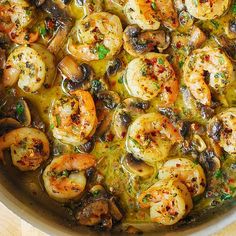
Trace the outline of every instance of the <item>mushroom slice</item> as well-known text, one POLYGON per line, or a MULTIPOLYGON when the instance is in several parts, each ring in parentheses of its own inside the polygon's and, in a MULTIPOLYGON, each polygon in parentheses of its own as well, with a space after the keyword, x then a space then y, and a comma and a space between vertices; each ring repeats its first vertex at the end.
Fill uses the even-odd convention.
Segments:
POLYGON ((31 113, 28 105, 24 99, 20 99, 17 101, 16 108, 16 116, 17 120, 19 120, 21 124, 25 126, 29 126, 31 123, 31 113))
POLYGON ((124 45, 125 50, 131 55, 136 57, 155 50, 157 48, 159 52, 163 52, 170 44, 170 38, 168 34, 163 30, 147 31, 143 31, 136 25, 129 25, 125 30, 123 35, 124 45))
POLYGON ((147 164, 143 161, 139 159, 137 159, 130 154, 128 154, 123 158, 122 163, 123 168, 128 171, 131 175, 138 176, 145 179, 148 178, 153 175, 154 171, 154 168, 151 166, 147 164))
POLYGON ((2 118, 4 119, 0 119, 0 136, 9 131, 10 130, 14 129, 22 127, 21 126, 21 124, 16 120, 12 118, 2 118))
POLYGON ((11 155, 12 161, 15 166, 22 171, 28 171, 37 169, 41 164, 44 160, 48 159, 50 150, 49 149, 49 143, 47 138, 45 134, 37 129, 23 127, 25 128, 19 128, 11 131, 7 133, 0 137, 0 158, 4 159, 3 152, 5 149, 10 148, 11 150, 11 155))
POLYGON ((99 100, 103 103, 105 107, 111 110, 115 108, 119 103, 120 105, 120 97, 117 92, 111 91, 101 91, 103 92, 99 92, 97 95, 98 100, 99 100))
POLYGON ((84 63, 79 65, 75 62, 73 58, 69 56, 65 56, 59 64, 58 67, 61 73, 66 77, 63 81, 62 83, 62 87, 66 92, 69 91, 74 91, 80 89, 86 90, 90 88, 91 86, 91 82, 94 76, 94 72, 90 66, 84 63))
POLYGON ((218 44, 225 52, 233 62, 236 62, 236 45, 235 40, 231 40, 227 38, 223 35, 219 35, 221 36, 214 36, 215 41, 218 43, 218 44))
POLYGON ((198 27, 194 25, 192 29, 189 42, 189 46, 193 49, 197 49, 197 48, 201 47, 201 45, 205 42, 207 38, 204 32, 198 27))

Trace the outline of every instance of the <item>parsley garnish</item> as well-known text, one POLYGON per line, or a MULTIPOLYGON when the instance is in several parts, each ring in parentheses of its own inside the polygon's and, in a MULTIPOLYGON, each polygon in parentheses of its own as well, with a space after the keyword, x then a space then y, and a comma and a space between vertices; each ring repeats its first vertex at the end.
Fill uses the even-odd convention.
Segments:
POLYGON ((106 56, 106 55, 111 51, 107 48, 102 44, 101 44, 97 46, 97 50, 99 59, 100 60, 104 59, 106 56))
POLYGON ((24 107, 19 101, 16 106, 16 112, 18 117, 22 115, 24 111, 24 107))
POLYGON ((45 36, 47 33, 47 31, 45 27, 43 27, 39 29, 39 32, 41 36, 45 36))

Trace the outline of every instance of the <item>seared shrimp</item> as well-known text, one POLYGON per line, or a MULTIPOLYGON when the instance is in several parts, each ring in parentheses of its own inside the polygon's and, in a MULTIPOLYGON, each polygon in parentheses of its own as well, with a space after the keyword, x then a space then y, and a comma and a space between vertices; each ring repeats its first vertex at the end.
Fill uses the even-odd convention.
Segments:
POLYGON ((130 62, 127 67, 126 72, 124 76, 124 81, 126 88, 131 96, 137 97, 144 100, 150 100, 155 97, 159 96, 166 105, 174 103, 178 95, 179 88, 178 81, 175 75, 175 73, 172 67, 166 59, 166 55, 154 53, 147 53, 146 55, 135 59, 130 62))
POLYGON ((201 194, 204 192, 206 184, 206 180, 204 172, 201 166, 198 164, 193 163, 192 161, 185 158, 178 158, 167 161, 159 171, 158 178, 161 179, 169 179, 176 178, 185 184, 187 187, 192 196, 196 196, 201 194))
POLYGON ((217 143, 227 152, 231 154, 236 154, 236 108, 234 107, 226 110, 217 115, 213 118, 210 121, 208 127, 208 132, 211 138, 217 143))
POLYGON ((158 113, 148 113, 141 116, 134 121, 129 128, 126 139, 126 145, 127 151, 131 153, 136 157, 148 162, 153 162, 162 160, 166 158, 170 149, 173 144, 182 140, 180 135, 177 130, 166 117, 158 113))
POLYGON ((50 164, 46 168, 43 173, 43 179, 45 188, 50 197, 60 202, 63 202, 74 199, 79 198, 83 192, 86 186, 86 181, 85 170, 94 166, 95 166, 95 160, 93 156, 89 154, 66 154, 61 156, 54 158, 50 164))
POLYGON ((150 215, 151 221, 163 224, 164 225, 172 225, 176 223, 183 218, 189 213, 193 206, 191 196, 187 188, 184 184, 179 181, 175 179, 169 179, 167 180, 161 180, 156 183, 147 190, 140 195, 138 199, 138 202, 141 208, 150 208, 150 215))
POLYGON ((196 18, 203 20, 208 20, 213 19, 219 17, 224 14, 230 5, 231 1, 232 0, 209 0, 205 1, 199 0, 185 0, 185 4, 189 13, 196 18))
POLYGON ((0 4, 0 8, 1 12, 0 17, 0 30, 8 34, 11 40, 16 43, 21 44, 25 44, 35 42, 38 38, 38 32, 34 32, 34 33, 28 31, 27 27, 32 23, 34 14, 34 9, 27 1, 21 0, 23 1, 8 1, 3 4, 0 4))
POLYGON ((146 30, 157 30, 160 26, 160 22, 161 22, 167 27, 171 29, 176 29, 178 26, 178 20, 177 13, 176 11, 172 0, 156 0, 152 1, 140 0, 128 0, 124 8, 124 10, 126 17, 127 17, 130 24, 137 24, 141 29, 146 30))
POLYGON ((185 83, 189 89, 194 98, 204 105, 211 106, 211 89, 218 93, 222 93, 233 80, 233 66, 231 62, 223 52, 216 48, 204 47, 204 48, 193 51, 192 55, 188 57, 185 63, 183 68, 184 74, 184 79, 185 83), (208 84, 205 80, 206 75, 209 75, 209 81, 208 84))
POLYGON ((23 91, 27 92, 31 92, 31 93, 36 91, 41 87, 44 82, 46 74, 46 67, 44 62, 38 52, 29 46, 19 46, 11 53, 7 60, 3 75, 3 85, 6 87, 12 86, 18 81, 18 85, 23 91))
POLYGON ((45 134, 39 130, 32 128, 19 128, 14 130, 13 130, 0 137, 0 156, 3 160, 3 152, 6 148, 10 148, 12 161, 15 166, 22 171, 28 171, 37 169, 41 164, 44 160, 48 159, 50 151, 49 148, 49 143, 47 138, 45 134))
POLYGON ((97 124, 97 120, 95 106, 93 99, 90 93, 86 91, 78 90, 74 92, 72 97, 63 97, 55 101, 52 107, 50 114, 50 121, 53 128, 52 132, 54 137, 62 141, 62 142, 74 145, 80 145, 86 143, 91 137, 94 133, 96 129, 97 124))
POLYGON ((76 58, 80 60, 89 61, 97 60, 106 59, 112 58, 116 53, 118 53, 122 45, 122 26, 120 20, 117 16, 104 12, 94 13, 79 21, 78 21, 76 26, 78 30, 77 32, 78 34, 79 44, 74 44, 70 38, 68 44, 68 51, 76 58))

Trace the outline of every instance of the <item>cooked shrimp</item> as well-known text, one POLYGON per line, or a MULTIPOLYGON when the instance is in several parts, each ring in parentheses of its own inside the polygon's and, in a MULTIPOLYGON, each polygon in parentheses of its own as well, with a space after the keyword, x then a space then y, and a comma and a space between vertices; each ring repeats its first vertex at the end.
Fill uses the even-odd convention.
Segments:
POLYGON ((22 171, 28 171, 37 169, 41 164, 44 160, 48 159, 50 151, 49 148, 49 143, 47 138, 45 134, 39 130, 32 128, 28 128, 19 128, 11 131, 7 133, 0 137, 0 156, 3 160, 3 152, 6 148, 10 148, 11 152, 11 156, 13 164, 22 171))
POLYGON ((224 14, 229 7, 231 2, 231 0, 208 0, 204 1, 200 0, 185 0, 185 4, 189 13, 196 18, 203 20, 208 20, 213 19, 219 17, 224 14))
POLYGON ((127 151, 131 153, 136 157, 148 162, 153 162, 162 160, 166 158, 171 147, 175 143, 181 141, 181 137, 177 130, 166 117, 158 113, 148 113, 141 116, 134 121, 129 128, 126 139, 126 145, 127 151))
POLYGON ((119 18, 116 16, 106 12, 101 12, 99 13, 94 13, 79 21, 78 21, 76 26, 78 30, 77 32, 78 34, 79 44, 74 44, 70 38, 68 44, 68 51, 75 57, 80 60, 89 61, 105 59, 111 59, 114 55, 118 53, 122 45, 122 26, 119 18))
POLYGON ((50 197, 60 202, 64 202, 70 200, 80 197, 84 190, 86 186, 86 181, 85 170, 94 166, 95 166, 95 160, 93 156, 89 154, 66 154, 61 156, 54 158, 50 164, 46 168, 43 173, 43 179, 45 188, 50 197))
POLYGON ((185 63, 183 68, 184 74, 184 79, 185 83, 189 89, 194 98, 204 105, 211 106, 211 89, 218 93, 222 93, 233 80, 233 66, 231 62, 223 52, 216 48, 204 47, 205 48, 195 50, 187 59, 185 63), (205 80, 206 75, 209 75, 209 81, 208 84, 205 80))
POLYGON ((208 127, 208 132, 211 138, 216 142, 227 152, 231 154, 236 154, 236 108, 232 107, 220 113, 210 120, 208 127))
POLYGON ((1 4, 0 3, 0 8, 1 12, 0 19, 1 23, 0 24, 0 28, 3 32, 8 33, 9 36, 12 41, 19 44, 25 44, 35 42, 38 38, 38 32, 29 32, 28 28, 29 26, 33 21, 34 12, 34 8, 26 1, 22 0, 23 1, 8 1, 7 3, 1 4))
POLYGON ((206 180, 204 172, 201 166, 198 164, 193 163, 192 161, 185 158, 178 158, 167 161, 159 171, 158 178, 161 179, 169 179, 176 178, 185 184, 187 187, 192 196, 196 196, 201 194, 204 192, 206 185, 206 180))
POLYGON ((3 75, 3 85, 6 87, 12 86, 18 81, 18 85, 23 91, 28 92, 35 92, 41 87, 44 82, 46 74, 46 67, 44 62, 38 52, 29 46, 19 46, 11 53, 7 60, 3 75))
POLYGON ((72 97, 61 97, 60 99, 55 101, 52 107, 50 114, 50 121, 53 128, 52 132, 54 137, 62 141, 62 142, 74 145, 80 145, 86 143, 91 137, 94 133, 96 129, 97 124, 97 120, 95 106, 93 99, 90 93, 86 91, 78 90, 74 92, 72 97))
POLYGON ((150 100, 155 97, 159 96, 163 102, 167 105, 174 103, 178 95, 179 88, 178 81, 175 75, 175 73, 172 67, 166 59, 166 55, 154 53, 147 53, 146 55, 139 58, 134 59, 128 64, 124 78, 124 81, 126 88, 131 96, 137 97, 146 100, 150 100))
POLYGON ((193 206, 191 196, 187 188, 184 184, 179 181, 175 179, 169 179, 167 180, 161 180, 156 183, 147 190, 140 195, 138 199, 138 202, 141 208, 150 208, 150 215, 151 221, 163 224, 164 225, 172 225, 176 223, 184 217, 189 213, 193 206))
POLYGON ((140 0, 128 0, 124 8, 124 12, 130 24, 137 24, 141 29, 146 30, 157 30, 160 26, 160 22, 161 22, 167 27, 171 29, 176 29, 178 26, 178 20, 177 13, 176 11, 172 0, 156 0, 152 1, 140 0))

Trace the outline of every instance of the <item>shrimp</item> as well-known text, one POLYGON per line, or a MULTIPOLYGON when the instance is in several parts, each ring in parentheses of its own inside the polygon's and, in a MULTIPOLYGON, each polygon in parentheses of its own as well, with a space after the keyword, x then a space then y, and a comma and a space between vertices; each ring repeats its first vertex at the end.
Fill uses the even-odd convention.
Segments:
POLYGON ((154 98, 158 96, 163 102, 167 105, 173 104, 177 98, 179 89, 179 84, 174 71, 172 67, 166 59, 166 55, 154 53, 149 53, 139 58, 134 58, 128 65, 124 77, 124 83, 126 88, 131 96, 137 97, 146 101, 154 98))
POLYGON ((87 142, 95 132, 97 125, 97 119, 95 105, 92 97, 90 93, 86 91, 78 90, 72 93, 73 97, 62 97, 58 100, 55 101, 52 107, 50 114, 50 121, 53 128, 52 132, 54 137, 60 140, 65 143, 75 145, 75 146, 83 144, 87 142))
POLYGON ((49 143, 47 138, 45 134, 39 130, 33 128, 29 128, 23 127, 25 128, 19 128, 11 131, 7 133, 0 137, 0 158, 3 159, 3 152, 6 148, 10 148, 11 152, 11 156, 14 167, 15 166, 22 171, 29 171, 37 169, 41 164, 44 161, 48 159, 50 151, 49 147, 49 143))
POLYGON ((83 192, 86 186, 86 182, 87 182, 85 174, 85 170, 95 166, 95 160, 92 154, 66 154, 61 156, 54 158, 50 164, 46 168, 43 173, 43 179, 45 188, 49 196, 55 200, 61 202, 66 202, 66 201, 79 198, 83 192))
POLYGON ((159 171, 158 178, 161 179, 169 179, 176 178, 185 184, 187 187, 192 196, 196 196, 201 194, 204 192, 206 185, 206 179, 205 174, 201 166, 201 165, 193 163, 192 161, 185 158, 175 158, 177 159, 172 159, 166 162, 159 171))
POLYGON ((173 144, 182 140, 180 135, 177 130, 166 117, 158 113, 150 113, 142 115, 138 118, 130 125, 126 138, 126 148, 128 152, 133 154, 137 158, 139 158, 147 162, 153 162, 162 160, 166 158, 170 149, 173 144))
POLYGON ((29 27, 33 20, 34 11, 35 11, 34 7, 31 7, 27 1, 8 1, 7 3, 1 4, 0 5, 1 14, 0 15, 0 28, 3 32, 8 33, 9 36, 12 41, 18 44, 23 44, 32 43, 36 41, 37 41, 39 35, 38 32, 29 32, 29 27))
POLYGON ((210 20, 219 17, 225 13, 229 7, 231 2, 231 0, 209 0, 205 1, 197 0, 185 0, 185 4, 189 13, 196 18, 202 20, 210 20))
POLYGON ((44 82, 46 74, 46 67, 44 62, 42 58, 38 52, 30 46, 24 46, 22 45, 13 50, 13 51, 9 56, 7 60, 5 68, 3 74, 3 85, 6 87, 12 86, 18 81, 18 86, 25 92, 31 93, 37 91, 41 87, 44 82))
POLYGON ((141 208, 150 208, 150 217, 152 222, 156 222, 165 225, 172 225, 176 223, 183 218, 189 213, 193 206, 192 199, 190 194, 187 188, 184 184, 179 181, 175 179, 169 179, 165 180, 161 180, 157 182, 152 186, 141 194, 138 199, 138 202, 141 208))
POLYGON ((204 48, 193 51, 192 55, 189 56, 185 62, 183 69, 184 73, 184 81, 194 98, 200 102, 201 104, 211 106, 211 88, 214 92, 220 93, 224 92, 228 85, 232 82, 233 78, 233 66, 231 62, 227 56, 220 50, 216 48, 204 47, 204 48), (207 75, 209 75, 209 81, 208 83, 204 80, 207 75))
POLYGON ((137 24, 141 29, 146 30, 157 30, 160 26, 160 22, 161 22, 168 28, 172 29, 176 29, 178 26, 178 18, 177 13, 172 0, 155 0, 151 1, 141 0, 128 0, 128 1, 124 7, 124 12, 130 24, 137 24))
POLYGON ((214 117, 209 121, 208 128, 208 133, 211 138, 221 147, 227 152, 231 154, 236 154, 236 108, 232 107, 222 112, 214 117))
POLYGON ((100 12, 98 13, 94 13, 77 22, 76 26, 78 30, 78 34, 79 44, 74 44, 70 38, 68 44, 68 50, 71 55, 80 60, 89 61, 105 59, 111 59, 114 55, 118 53, 122 45, 122 32, 123 32, 121 23, 119 18, 116 16, 106 12, 100 12))

